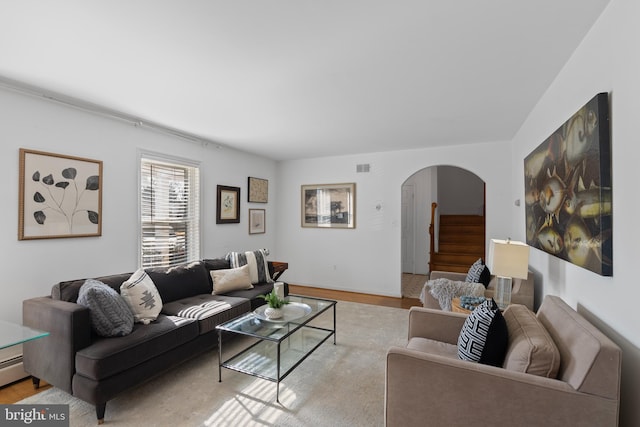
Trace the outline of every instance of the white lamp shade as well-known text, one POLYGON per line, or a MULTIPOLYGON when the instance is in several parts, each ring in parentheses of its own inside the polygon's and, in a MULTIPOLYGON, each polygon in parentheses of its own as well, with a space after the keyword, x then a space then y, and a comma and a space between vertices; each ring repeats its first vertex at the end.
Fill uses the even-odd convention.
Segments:
POLYGON ((528 274, 529 246, 524 243, 510 240, 505 240, 491 239, 490 243, 488 259, 487 265, 491 273, 497 276, 526 279, 528 274))

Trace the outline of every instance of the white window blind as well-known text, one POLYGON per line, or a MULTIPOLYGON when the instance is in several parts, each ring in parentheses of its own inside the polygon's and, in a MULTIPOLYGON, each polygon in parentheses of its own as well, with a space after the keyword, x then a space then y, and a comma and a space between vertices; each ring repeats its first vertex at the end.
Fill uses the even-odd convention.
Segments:
POLYGON ((140 265, 144 268, 151 267, 172 266, 200 258, 199 195, 199 168, 192 165, 161 161, 142 156, 140 166, 141 176, 140 202, 141 224, 141 260, 140 265))

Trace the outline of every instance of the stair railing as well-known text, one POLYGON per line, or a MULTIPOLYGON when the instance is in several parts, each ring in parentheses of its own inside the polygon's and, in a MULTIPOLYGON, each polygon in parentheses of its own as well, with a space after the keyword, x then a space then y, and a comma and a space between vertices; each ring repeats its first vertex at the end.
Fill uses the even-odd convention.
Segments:
POLYGON ((432 270, 432 259, 434 258, 435 250, 435 213, 437 206, 437 202, 432 202, 431 207, 431 218, 429 228, 430 243, 428 267, 430 273, 432 270))

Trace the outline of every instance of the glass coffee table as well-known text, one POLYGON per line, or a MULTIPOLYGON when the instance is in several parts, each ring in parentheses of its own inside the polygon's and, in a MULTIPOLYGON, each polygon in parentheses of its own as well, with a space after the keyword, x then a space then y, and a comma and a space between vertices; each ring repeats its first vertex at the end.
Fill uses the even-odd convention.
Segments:
POLYGON ((276 383, 276 401, 279 402, 279 383, 285 378, 316 349, 333 335, 334 346, 336 342, 336 307, 337 301, 293 295, 286 298, 290 303, 284 306, 284 318, 276 320, 267 320, 263 313, 264 306, 217 326, 218 334, 219 366, 219 382, 222 382, 222 368, 225 368, 271 381, 276 383), (256 342, 225 361, 222 358, 222 336, 223 332, 252 337, 256 342), (333 308, 333 328, 321 327, 310 323, 333 308))
POLYGON ((17 324, 2 320, 0 320, 0 349, 6 348, 44 337, 49 335, 49 332, 37 330, 32 328, 17 324))

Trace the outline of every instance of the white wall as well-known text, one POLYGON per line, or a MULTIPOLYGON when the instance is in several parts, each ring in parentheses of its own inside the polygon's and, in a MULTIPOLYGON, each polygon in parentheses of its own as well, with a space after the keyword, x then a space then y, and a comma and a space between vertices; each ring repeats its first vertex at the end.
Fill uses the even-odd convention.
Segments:
MULTIPOLYGON (((638 139, 638 116, 640 112, 640 56, 638 52, 640 28, 636 23, 640 17, 640 3, 636 0, 613 0, 532 112, 514 139, 513 163, 515 176, 512 190, 513 198, 522 198, 524 184, 523 159, 577 110, 599 92, 610 92, 613 200, 613 277, 603 277, 537 250, 532 249, 530 264, 537 271, 544 294, 558 295, 602 324, 623 348, 623 389, 621 409, 621 425, 640 425, 640 415, 636 399, 640 392, 640 341, 638 301, 640 297, 640 285, 638 281, 638 256, 640 199, 638 189, 638 161, 640 154, 638 139)), ((513 234, 524 240, 524 202, 513 219, 513 234)))
MULTIPOLYGON (((524 183, 523 159, 578 109, 599 92, 610 92, 611 118, 613 202, 613 277, 603 277, 535 249, 531 253, 531 265, 538 270, 544 279, 544 294, 558 294, 575 307, 579 302, 599 314, 617 330, 640 346, 640 334, 637 328, 638 317, 635 300, 640 297, 640 287, 637 283, 637 244, 640 240, 640 227, 636 224, 640 205, 637 188, 638 180, 637 168, 640 151, 638 146, 637 116, 640 111, 640 88, 637 80, 640 75, 640 58, 637 53, 640 28, 634 23, 640 15, 639 1, 613 1, 528 118, 514 140, 515 179, 512 191, 515 198, 522 198, 524 183)), ((514 233, 524 240, 524 202, 514 218, 514 233)))
POLYGON ((280 163, 278 171, 278 234, 277 249, 279 256, 289 262, 286 280, 297 284, 399 297, 401 293, 401 186, 409 176, 426 167, 444 164, 458 166, 472 172, 487 183, 487 236, 505 236, 510 230, 510 219, 514 212, 508 207, 514 204, 504 198, 511 190, 511 151, 509 143, 488 143, 440 148, 289 161, 280 163), (357 225, 355 230, 302 228, 300 224, 300 186, 306 184, 338 183, 355 182, 357 186, 357 225), (371 173, 356 173, 356 164, 371 163, 371 173), (377 204, 383 205, 379 212, 374 208, 377 204))
POLYGON ((59 281, 132 271, 137 268, 137 229, 138 223, 137 152, 139 148, 200 161, 202 175, 202 257, 220 256, 231 250, 242 250, 266 247, 272 250, 271 259, 278 259, 275 250, 276 218, 274 201, 277 196, 276 162, 228 149, 206 148, 194 143, 52 102, 0 88, 0 175, 1 179, 0 194, 4 202, 0 214, 0 230, 4 237, 0 245, 2 257, 2 297, 0 301, 0 318, 21 323, 23 299, 49 294, 52 285, 59 281), (18 241, 18 148, 25 148, 103 160, 103 228, 101 237, 18 241), (241 187, 241 224, 215 225, 216 184, 241 187), (269 204, 250 204, 246 201, 248 175, 269 180, 269 204), (267 208, 267 234, 248 235, 248 207, 267 208))

